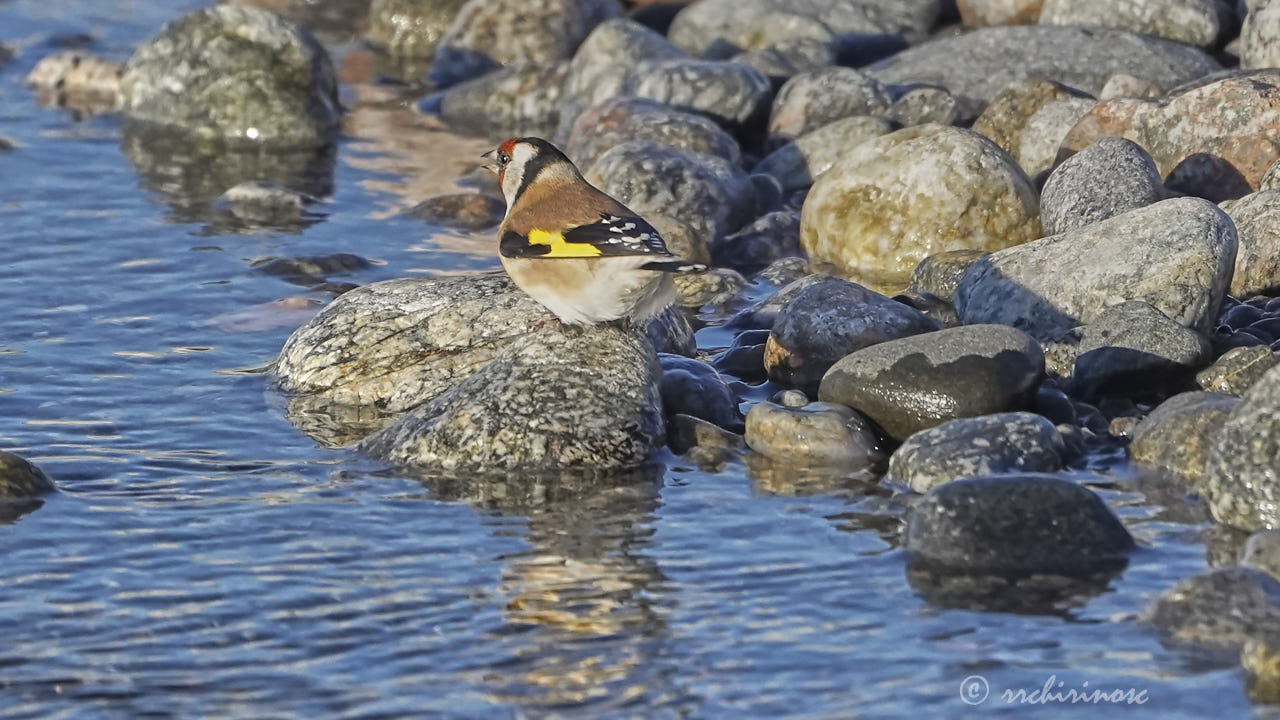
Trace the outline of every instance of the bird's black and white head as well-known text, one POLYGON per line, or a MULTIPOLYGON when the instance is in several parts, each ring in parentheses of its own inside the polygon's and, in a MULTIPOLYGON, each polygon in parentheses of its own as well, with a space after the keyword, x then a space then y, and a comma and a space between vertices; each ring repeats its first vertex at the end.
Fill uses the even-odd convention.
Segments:
POLYGON ((496 173, 508 208, 512 207, 519 196, 537 179, 541 181, 556 180, 576 180, 579 176, 577 170, 563 153, 548 141, 534 137, 511 138, 481 157, 492 161, 483 166, 496 173))

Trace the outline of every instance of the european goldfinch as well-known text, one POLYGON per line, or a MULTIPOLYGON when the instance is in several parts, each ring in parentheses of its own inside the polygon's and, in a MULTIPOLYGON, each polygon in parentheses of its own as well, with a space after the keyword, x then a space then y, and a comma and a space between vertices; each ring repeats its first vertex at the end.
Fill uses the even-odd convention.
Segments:
POLYGON ((671 255, 657 230, 621 203, 589 184, 566 156, 546 140, 531 137, 509 139, 483 156, 493 162, 485 167, 496 172, 508 209, 498 230, 499 252, 504 268, 516 285, 567 324, 578 325, 625 319, 639 323, 658 314, 675 300, 675 289, 670 274, 705 270, 705 266, 687 262, 671 255))

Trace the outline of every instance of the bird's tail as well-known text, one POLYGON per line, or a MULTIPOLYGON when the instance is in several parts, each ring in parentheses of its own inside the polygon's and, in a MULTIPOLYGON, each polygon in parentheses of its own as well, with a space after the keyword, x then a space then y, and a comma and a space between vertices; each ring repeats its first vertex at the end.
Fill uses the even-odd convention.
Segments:
POLYGON ((679 259, 670 260, 652 261, 641 266, 642 269, 680 274, 700 272, 707 270, 707 266, 703 264, 693 263, 679 259))

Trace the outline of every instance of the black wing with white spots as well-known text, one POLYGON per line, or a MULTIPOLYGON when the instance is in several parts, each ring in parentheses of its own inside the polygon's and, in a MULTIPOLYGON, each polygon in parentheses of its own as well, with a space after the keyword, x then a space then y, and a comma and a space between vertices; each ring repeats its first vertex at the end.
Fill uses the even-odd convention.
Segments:
POLYGON ((667 256, 671 254, 657 230, 640 217, 602 214, 599 221, 578 226, 565 232, 564 239, 566 243, 577 244, 588 244, 600 249, 602 255, 644 255, 667 256))

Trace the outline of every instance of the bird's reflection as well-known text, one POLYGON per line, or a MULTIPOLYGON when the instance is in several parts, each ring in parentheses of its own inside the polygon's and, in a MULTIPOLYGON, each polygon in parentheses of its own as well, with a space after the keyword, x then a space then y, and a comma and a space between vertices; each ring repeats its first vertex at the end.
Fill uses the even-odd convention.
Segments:
POLYGON ((508 662, 487 669, 483 680, 493 701, 514 704, 532 712, 587 706, 595 710, 671 696, 659 659, 665 628, 663 614, 651 604, 651 597, 665 580, 655 562, 646 553, 665 467, 657 466, 620 474, 567 473, 553 476, 515 475, 458 478, 420 478, 438 499, 469 502, 506 516, 519 515, 526 519, 528 550, 504 557, 498 593, 504 598, 501 611, 505 624, 500 633, 515 643, 508 662))

